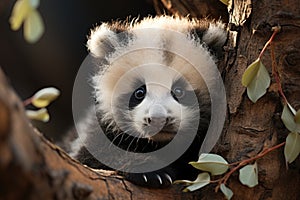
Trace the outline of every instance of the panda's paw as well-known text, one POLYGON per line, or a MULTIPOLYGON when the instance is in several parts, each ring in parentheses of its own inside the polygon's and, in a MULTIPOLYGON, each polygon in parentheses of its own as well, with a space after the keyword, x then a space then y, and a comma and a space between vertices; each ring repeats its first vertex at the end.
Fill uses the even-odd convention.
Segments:
POLYGON ((160 170, 158 171, 146 173, 128 173, 124 174, 124 175, 126 179, 127 180, 137 185, 148 187, 157 188, 164 188, 170 186, 176 178, 173 173, 163 170, 164 171, 160 170))

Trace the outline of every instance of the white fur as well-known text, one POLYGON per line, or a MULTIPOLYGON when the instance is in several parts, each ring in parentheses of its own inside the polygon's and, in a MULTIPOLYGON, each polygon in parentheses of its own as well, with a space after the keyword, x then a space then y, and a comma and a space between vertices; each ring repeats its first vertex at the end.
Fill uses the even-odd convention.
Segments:
MULTIPOLYGON (((214 74, 205 69, 216 66, 214 59, 207 49, 196 39, 189 34, 189 31, 199 23, 197 20, 190 20, 186 18, 182 18, 163 16, 161 17, 147 18, 138 23, 128 25, 128 31, 134 35, 129 41, 126 46, 119 46, 117 35, 111 30, 107 24, 103 24, 92 32, 87 44, 88 48, 95 57, 105 57, 110 65, 98 67, 104 68, 105 73, 96 75, 93 79, 94 86, 96 90, 95 94, 96 98, 100 103, 98 109, 103 112, 102 120, 106 122, 110 122, 113 128, 118 129, 118 125, 115 124, 116 118, 113 109, 118 103, 117 97, 123 93, 132 92, 136 89, 132 86, 131 82, 138 77, 142 77, 146 83, 148 92, 144 101, 131 112, 124 110, 125 115, 130 116, 135 124, 129 126, 140 132, 146 134, 142 127, 142 119, 146 116, 150 106, 156 103, 161 105, 177 120, 177 124, 188 124, 189 119, 193 118, 197 111, 188 109, 181 105, 172 98, 169 91, 166 91, 166 88, 170 89, 174 80, 178 78, 178 74, 183 75, 189 82, 193 89, 201 89, 203 86, 196 69, 200 70, 203 77, 208 77, 209 82, 213 84, 214 78, 214 74), (107 40, 115 47, 115 51, 108 55, 105 54, 102 44, 102 40, 107 40), (165 50, 170 51, 173 55, 171 63, 167 63, 164 53, 165 50), (139 70, 135 71, 135 69, 145 65, 139 70), (159 83, 159 86, 151 83, 159 83), (170 67, 174 72, 169 69, 170 67)), ((203 34, 203 42, 209 43, 218 39, 220 45, 226 41, 226 34, 221 23, 218 22, 214 24, 210 24, 209 29, 203 34)), ((75 143, 73 149, 77 149, 75 143)))
POLYGON ((217 42, 218 40, 217 45, 223 45, 225 42, 227 38, 226 39, 226 34, 224 34, 224 31, 219 31, 221 30, 219 29, 224 30, 224 24, 218 22, 215 24, 210 24, 209 28, 204 35, 202 39, 204 42, 209 44, 210 43, 216 40, 217 42))
POLYGON ((87 43, 88 50, 96 57, 99 57, 105 55, 106 51, 105 53, 103 46, 101 44, 106 40, 112 42, 113 47, 114 46, 118 46, 116 35, 113 31, 110 30, 108 25, 106 24, 102 24, 102 25, 97 27, 95 30, 91 31, 91 35, 87 43))

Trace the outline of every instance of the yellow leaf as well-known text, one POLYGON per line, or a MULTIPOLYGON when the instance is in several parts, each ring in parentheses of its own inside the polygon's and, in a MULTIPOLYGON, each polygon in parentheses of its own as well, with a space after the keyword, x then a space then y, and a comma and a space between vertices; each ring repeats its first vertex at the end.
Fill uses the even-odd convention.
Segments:
POLYGON ((26 110, 26 114, 28 117, 29 118, 35 120, 46 122, 48 122, 50 118, 50 117, 46 108, 41 108, 43 109, 40 109, 36 111, 30 110, 26 110))
POLYGON ((18 30, 21 26, 23 22, 26 18, 32 9, 29 4, 28 0, 18 0, 15 4, 13 8, 13 10, 11 16, 9 20, 11 25, 11 29, 14 30, 18 30))
POLYGON ((32 10, 24 22, 24 39, 30 43, 34 43, 38 41, 44 32, 44 25, 42 19, 40 15, 37 10, 32 10))
POLYGON ((221 2, 227 6, 229 5, 229 0, 220 0, 221 2))
POLYGON ((261 63, 260 59, 257 59, 257 60, 250 64, 244 73, 242 77, 242 85, 246 87, 250 84, 257 74, 258 71, 260 66, 260 61, 261 63))
POLYGON ((47 106, 60 95, 60 91, 53 87, 48 87, 50 88, 45 88, 41 90, 40 89, 37 93, 36 92, 32 98, 32 103, 35 107, 42 108, 47 106))

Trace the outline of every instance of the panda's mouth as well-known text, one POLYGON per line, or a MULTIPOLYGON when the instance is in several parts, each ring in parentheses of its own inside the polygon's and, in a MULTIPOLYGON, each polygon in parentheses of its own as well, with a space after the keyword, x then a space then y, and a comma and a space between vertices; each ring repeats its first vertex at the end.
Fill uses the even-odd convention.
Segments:
POLYGON ((158 142, 168 142, 172 140, 175 136, 177 132, 175 131, 169 131, 163 130, 154 135, 148 138, 150 139, 150 140, 158 142))
POLYGON ((152 134, 149 138, 150 140, 158 142, 168 142, 172 140, 175 136, 177 134, 178 130, 175 125, 176 124, 166 124, 161 130, 157 131, 157 133, 156 134, 152 134))
POLYGON ((166 122, 165 124, 157 125, 147 125, 143 127, 144 131, 147 138, 156 141, 170 141, 176 134, 178 130, 177 129, 175 125, 175 123, 168 123, 166 122))

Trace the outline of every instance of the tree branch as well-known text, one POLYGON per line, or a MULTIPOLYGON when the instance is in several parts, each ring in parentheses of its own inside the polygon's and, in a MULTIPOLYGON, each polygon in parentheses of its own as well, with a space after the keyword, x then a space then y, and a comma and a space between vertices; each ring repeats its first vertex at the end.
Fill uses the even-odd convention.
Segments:
POLYGON ((0 195, 1 199, 90 199, 154 199, 174 199, 194 199, 200 193, 182 193, 180 186, 175 185, 168 189, 149 189, 136 186, 125 180, 112 171, 100 170, 95 171, 82 165, 68 156, 63 150, 49 141, 31 125, 24 112, 23 104, 14 92, 8 83, 0 68, 0 156, 0 195))

